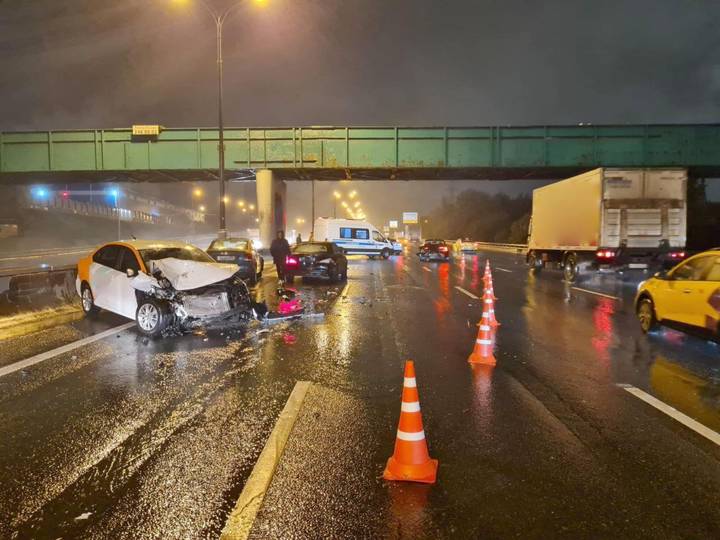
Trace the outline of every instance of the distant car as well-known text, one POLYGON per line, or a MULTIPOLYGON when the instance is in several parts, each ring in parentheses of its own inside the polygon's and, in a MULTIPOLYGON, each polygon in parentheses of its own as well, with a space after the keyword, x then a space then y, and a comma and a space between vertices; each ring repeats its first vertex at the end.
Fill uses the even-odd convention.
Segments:
POLYGON ((237 265, 216 263, 207 253, 192 245, 182 242, 132 240, 109 243, 101 246, 79 261, 76 289, 81 298, 82 309, 88 316, 101 308, 136 321, 138 329, 144 335, 155 337, 169 330, 184 330, 225 321, 236 321, 253 318, 255 305, 252 301, 247 286, 240 277, 237 265))
POLYGON ((324 278, 332 282, 347 280, 348 262, 342 248, 331 242, 305 242, 293 246, 290 254, 286 259, 286 272, 285 281, 291 283, 296 276, 324 278))
POLYGON ((720 340, 720 248, 700 253, 687 259, 667 272, 659 272, 639 285, 635 303, 636 312, 643 332, 648 332, 657 328, 660 323, 671 322, 707 330, 713 339, 720 340))
POLYGON ((392 245, 393 249, 393 253, 394 255, 398 255, 402 254, 403 249, 403 245, 395 239, 393 238, 388 238, 388 240, 392 245))
POLYGON ((468 253, 472 254, 477 252, 477 247, 475 243, 468 240, 467 240, 460 242, 460 246, 459 251, 462 253, 468 253))
POLYGON ((436 239, 428 239, 420 247, 418 254, 421 261, 429 261, 431 260, 450 261, 450 247, 444 240, 436 239))
POLYGON ((247 238, 228 238, 223 240, 217 239, 212 242, 206 251, 215 261, 222 263, 233 263, 238 265, 241 277, 252 285, 255 285, 262 276, 264 265, 264 259, 258 252, 255 247, 253 241, 247 238))

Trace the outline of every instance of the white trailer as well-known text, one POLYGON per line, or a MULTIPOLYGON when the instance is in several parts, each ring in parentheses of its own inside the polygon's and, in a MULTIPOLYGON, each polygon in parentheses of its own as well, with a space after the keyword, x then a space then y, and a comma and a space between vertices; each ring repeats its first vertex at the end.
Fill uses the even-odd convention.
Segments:
POLYGON ((563 268, 566 280, 575 280, 580 272, 589 270, 610 271, 633 269, 648 271, 653 268, 658 268, 685 257, 687 173, 686 169, 629 169, 599 168, 580 175, 533 190, 533 204, 528 242, 527 263, 534 268, 553 265, 563 268))

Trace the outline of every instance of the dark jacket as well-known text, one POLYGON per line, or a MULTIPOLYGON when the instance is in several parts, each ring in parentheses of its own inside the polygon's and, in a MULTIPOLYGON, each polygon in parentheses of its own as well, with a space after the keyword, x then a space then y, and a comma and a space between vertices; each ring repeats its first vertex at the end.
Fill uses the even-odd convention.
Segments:
POLYGON ((276 238, 271 242, 270 252, 274 260, 283 260, 291 253, 289 244, 286 238, 276 238))

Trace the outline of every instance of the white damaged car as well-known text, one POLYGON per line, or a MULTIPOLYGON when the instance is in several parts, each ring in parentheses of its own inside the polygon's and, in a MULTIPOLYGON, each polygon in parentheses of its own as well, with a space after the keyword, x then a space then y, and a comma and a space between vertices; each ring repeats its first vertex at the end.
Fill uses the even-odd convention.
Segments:
POLYGON ((248 288, 238 274, 238 265, 217 263, 206 253, 193 245, 182 242, 131 240, 105 244, 78 262, 77 291, 81 298, 83 311, 87 314, 103 309, 135 320, 139 331, 145 335, 154 337, 165 333, 183 331, 202 326, 207 327, 253 319, 262 307, 252 301, 248 288))

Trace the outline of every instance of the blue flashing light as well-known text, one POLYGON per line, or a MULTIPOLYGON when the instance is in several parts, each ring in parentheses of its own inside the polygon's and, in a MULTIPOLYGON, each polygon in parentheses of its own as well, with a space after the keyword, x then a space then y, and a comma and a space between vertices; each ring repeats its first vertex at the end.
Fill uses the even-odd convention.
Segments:
POLYGON ((48 190, 42 187, 33 187, 31 191, 33 195, 37 198, 42 199, 47 197, 48 195, 48 190))
POLYGON ((111 196, 117 198, 119 195, 119 190, 117 189, 111 189, 109 193, 111 196))

